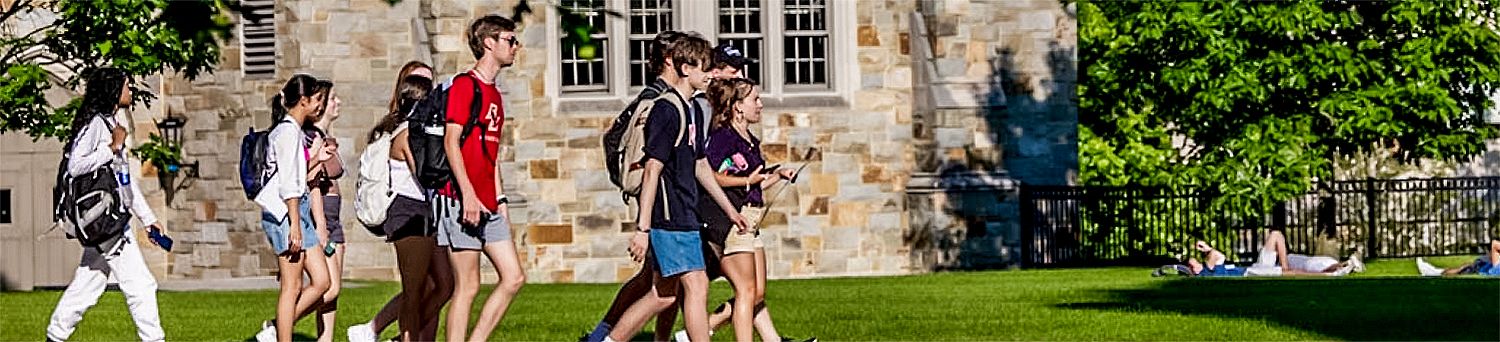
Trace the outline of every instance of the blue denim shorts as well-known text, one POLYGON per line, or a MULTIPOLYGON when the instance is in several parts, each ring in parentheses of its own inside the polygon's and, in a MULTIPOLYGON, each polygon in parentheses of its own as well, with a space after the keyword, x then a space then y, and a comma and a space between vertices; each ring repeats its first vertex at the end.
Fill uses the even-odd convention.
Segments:
POLYGON ((649 233, 650 246, 658 269, 662 277, 672 277, 688 272, 706 270, 701 237, 698 231, 670 231, 663 229, 652 229, 649 233))
MULTIPOLYGON (((284 253, 289 249, 290 227, 289 216, 277 217, 263 210, 261 225, 275 253, 279 255, 284 253)), ((315 249, 318 245, 318 238, 315 225, 310 207, 310 202, 305 194, 299 202, 298 210, 300 214, 302 237, 302 249, 307 250, 315 249)))

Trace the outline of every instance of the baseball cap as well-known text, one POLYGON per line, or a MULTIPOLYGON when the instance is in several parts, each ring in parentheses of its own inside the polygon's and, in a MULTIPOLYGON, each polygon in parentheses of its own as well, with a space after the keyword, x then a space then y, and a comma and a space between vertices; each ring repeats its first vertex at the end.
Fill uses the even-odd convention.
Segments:
POLYGON ((739 48, 729 44, 725 43, 714 48, 712 57, 715 62, 726 64, 737 69, 743 69, 746 64, 750 63, 750 59, 746 58, 739 48))

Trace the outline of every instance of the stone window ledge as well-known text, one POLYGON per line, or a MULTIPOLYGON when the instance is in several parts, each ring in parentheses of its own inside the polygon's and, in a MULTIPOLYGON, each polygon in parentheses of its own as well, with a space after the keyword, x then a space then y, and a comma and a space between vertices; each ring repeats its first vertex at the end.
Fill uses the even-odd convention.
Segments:
MULTIPOLYGON (((829 94, 827 95, 791 95, 779 97, 762 96, 762 102, 766 110, 824 108, 845 109, 849 108, 849 102, 842 96, 829 94)), ((599 95, 594 96, 564 96, 558 99, 557 109, 559 113, 617 113, 629 104, 629 98, 622 98, 599 95)))

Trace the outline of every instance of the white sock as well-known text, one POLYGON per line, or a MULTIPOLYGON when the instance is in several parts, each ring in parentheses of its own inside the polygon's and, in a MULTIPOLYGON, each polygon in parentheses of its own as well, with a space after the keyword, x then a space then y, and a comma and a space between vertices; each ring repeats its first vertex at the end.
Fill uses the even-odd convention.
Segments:
POLYGON ((690 342, 690 339, 685 330, 679 330, 673 335, 675 342, 690 342))
POLYGON ((603 342, 617 342, 608 336, 605 336, 603 340, 603 342))

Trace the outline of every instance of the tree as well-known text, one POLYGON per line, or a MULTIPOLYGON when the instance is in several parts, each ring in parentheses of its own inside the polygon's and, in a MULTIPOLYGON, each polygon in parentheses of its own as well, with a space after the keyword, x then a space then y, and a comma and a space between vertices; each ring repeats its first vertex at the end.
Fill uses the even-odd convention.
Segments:
MULTIPOLYGON (((53 87, 55 77, 61 86, 76 89, 90 70, 105 66, 120 68, 140 81, 142 76, 157 74, 165 70, 180 72, 189 80, 212 68, 219 59, 219 40, 227 36, 231 25, 227 13, 237 9, 236 4, 228 0, 68 1, 20 0, 0 8, 0 23, 4 23, 4 32, 0 34, 0 73, 5 79, 0 85, 0 132, 23 131, 35 139, 66 137, 78 99, 57 108, 46 102, 45 93, 53 87)), ((132 84, 139 103, 146 103, 156 97, 137 84, 132 84)))
POLYGON ((1395 158, 1403 163, 1463 160, 1485 151, 1484 141, 1496 136, 1496 130, 1483 122, 1482 114, 1500 82, 1500 37, 1496 30, 1496 4, 1479 1, 1433 1, 1151 2, 1100 1, 1079 3, 1082 80, 1079 86, 1081 180, 1094 185, 1137 185, 1207 189, 1224 195, 1215 202, 1215 210, 1251 215, 1266 212, 1273 204, 1305 193, 1315 181, 1333 179, 1334 160, 1374 150, 1396 150, 1395 158))

